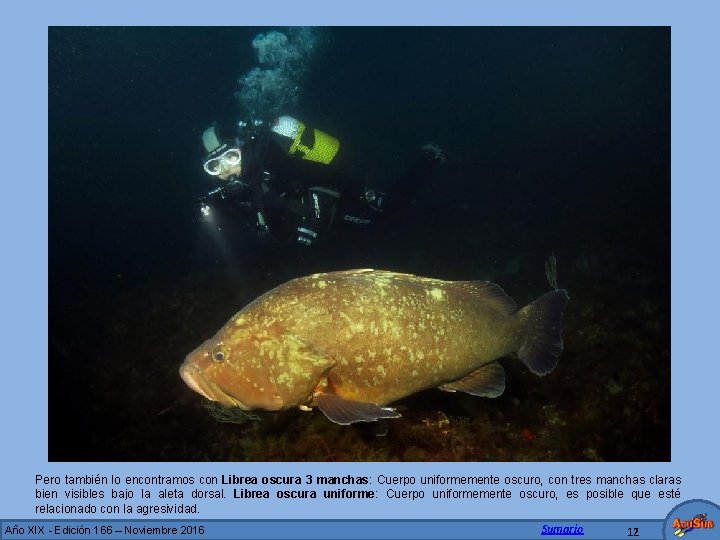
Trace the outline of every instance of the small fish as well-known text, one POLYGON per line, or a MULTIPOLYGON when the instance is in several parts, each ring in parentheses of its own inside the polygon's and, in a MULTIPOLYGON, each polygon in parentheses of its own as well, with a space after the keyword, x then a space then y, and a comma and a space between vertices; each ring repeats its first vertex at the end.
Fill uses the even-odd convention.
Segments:
POLYGON ((399 413, 388 405, 408 395, 433 387, 452 392, 459 391, 483 397, 498 397, 505 389, 505 375, 497 359, 513 352, 536 375, 546 375, 554 369, 562 349, 561 318, 569 296, 564 289, 550 292, 521 309, 499 286, 485 281, 446 281, 387 271, 364 269, 316 274, 291 280, 262 295, 237 313, 211 338, 187 356, 179 372, 189 387, 209 400, 246 410, 278 411, 296 407, 306 410, 317 407, 332 421, 340 424, 400 417, 399 413))

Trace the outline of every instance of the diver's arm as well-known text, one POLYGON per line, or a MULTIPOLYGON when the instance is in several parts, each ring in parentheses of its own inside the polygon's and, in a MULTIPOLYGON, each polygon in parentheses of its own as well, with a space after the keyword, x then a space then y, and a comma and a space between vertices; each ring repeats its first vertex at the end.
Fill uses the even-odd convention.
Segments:
POLYGON ((235 199, 239 196, 248 188, 248 184, 240 180, 232 180, 225 184, 217 187, 213 189, 199 199, 200 203, 212 206, 222 206, 228 201, 235 199))

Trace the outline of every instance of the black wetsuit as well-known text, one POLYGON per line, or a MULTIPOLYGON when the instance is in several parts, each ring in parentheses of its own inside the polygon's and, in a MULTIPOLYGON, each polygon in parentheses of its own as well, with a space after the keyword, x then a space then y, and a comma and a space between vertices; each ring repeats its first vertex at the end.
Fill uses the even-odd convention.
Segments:
POLYGON ((288 155, 283 146, 287 142, 272 132, 261 131, 246 141, 241 147, 242 159, 242 177, 223 184, 202 201, 224 210, 236 211, 246 214, 262 236, 268 236, 280 241, 296 239, 299 229, 312 242, 321 230, 329 227, 338 219, 356 225, 368 225, 380 214, 365 198, 366 190, 341 172, 334 162, 327 165, 288 155))
POLYGON ((241 147, 242 159, 242 173, 239 179, 227 183, 211 197, 206 197, 204 202, 226 209, 232 209, 246 214, 261 236, 273 238, 281 242, 297 240, 303 243, 312 243, 321 231, 333 225, 368 226, 382 216, 386 208, 395 214, 411 201, 436 161, 423 153, 403 175, 390 185, 387 196, 355 181, 343 173, 336 159, 327 165, 288 155, 284 147, 288 140, 264 129, 248 139, 241 147))

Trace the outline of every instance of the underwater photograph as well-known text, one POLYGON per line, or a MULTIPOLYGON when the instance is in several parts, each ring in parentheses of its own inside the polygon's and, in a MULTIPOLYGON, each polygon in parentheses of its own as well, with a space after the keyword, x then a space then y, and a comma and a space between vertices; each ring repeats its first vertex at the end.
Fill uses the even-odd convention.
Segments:
POLYGON ((48 461, 314 461, 550 461, 670 461, 670 31, 669 27, 50 27, 48 31, 48 305, 48 461))

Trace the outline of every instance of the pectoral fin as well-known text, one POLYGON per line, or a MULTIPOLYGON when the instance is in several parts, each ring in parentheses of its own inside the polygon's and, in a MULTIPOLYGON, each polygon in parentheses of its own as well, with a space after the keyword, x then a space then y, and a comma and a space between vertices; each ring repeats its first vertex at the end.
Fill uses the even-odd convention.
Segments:
POLYGON ((398 412, 393 409, 388 407, 384 407, 370 403, 347 400, 332 393, 328 392, 321 392, 314 395, 314 402, 321 411, 325 414, 327 418, 336 423, 343 425, 347 425, 356 422, 368 422, 375 421, 382 418, 397 418, 401 416, 398 412))
POLYGON ((453 392, 460 391, 468 393, 476 396, 493 398, 499 396, 503 393, 505 386, 505 380, 504 369, 496 362, 492 362, 479 368, 468 375, 458 380, 440 386, 441 390, 453 392))

